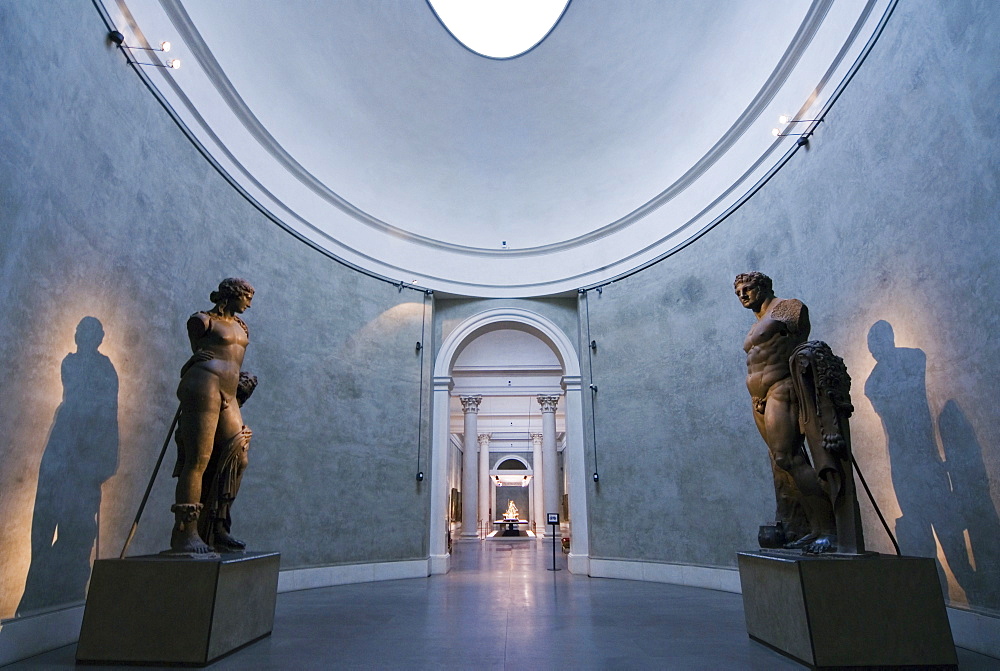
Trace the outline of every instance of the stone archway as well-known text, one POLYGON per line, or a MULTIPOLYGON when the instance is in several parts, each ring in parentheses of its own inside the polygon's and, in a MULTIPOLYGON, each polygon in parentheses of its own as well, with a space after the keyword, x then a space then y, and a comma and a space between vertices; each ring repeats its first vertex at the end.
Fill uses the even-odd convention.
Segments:
POLYGON ((448 492, 447 482, 450 398, 453 385, 452 368, 463 348, 482 334, 496 329, 513 329, 527 332, 545 342, 557 356, 563 368, 561 385, 565 393, 566 443, 564 453, 571 525, 573 542, 567 565, 572 573, 589 574, 589 545, 586 479, 580 363, 574 344, 559 327, 543 316, 525 309, 505 307, 485 311, 470 317, 457 326, 444 340, 435 361, 433 380, 431 466, 431 518, 429 532, 430 574, 444 574, 450 569, 450 555, 447 548, 448 492))

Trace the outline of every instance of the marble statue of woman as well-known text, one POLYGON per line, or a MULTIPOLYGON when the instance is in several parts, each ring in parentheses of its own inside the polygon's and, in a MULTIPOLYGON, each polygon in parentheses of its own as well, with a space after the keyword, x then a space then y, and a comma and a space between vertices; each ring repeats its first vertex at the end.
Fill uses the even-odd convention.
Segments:
POLYGON ((178 460, 173 475, 178 478, 175 503, 171 508, 176 520, 171 536, 171 552, 185 554, 243 551, 246 544, 231 535, 231 507, 238 491, 242 475, 246 467, 251 431, 243 424, 240 407, 256 386, 256 378, 240 371, 249 340, 247 326, 238 315, 250 307, 255 289, 244 279, 230 278, 222 281, 209 298, 216 305, 206 312, 197 312, 188 319, 187 329, 193 353, 182 369, 177 394, 181 404, 176 433, 178 460))

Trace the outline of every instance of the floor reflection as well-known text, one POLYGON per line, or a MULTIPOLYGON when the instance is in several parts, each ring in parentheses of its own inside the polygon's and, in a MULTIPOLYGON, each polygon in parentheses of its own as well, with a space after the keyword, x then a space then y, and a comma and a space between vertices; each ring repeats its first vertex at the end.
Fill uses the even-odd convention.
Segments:
POLYGON ((78 351, 66 355, 61 364, 62 401, 56 412, 40 464, 31 532, 31 560, 24 592, 17 609, 19 616, 58 605, 83 601, 90 572, 92 552, 99 541, 99 517, 102 484, 116 472, 118 461, 118 376, 109 358, 97 351, 105 336, 101 322, 93 317, 84 317, 78 325, 75 338, 78 351))

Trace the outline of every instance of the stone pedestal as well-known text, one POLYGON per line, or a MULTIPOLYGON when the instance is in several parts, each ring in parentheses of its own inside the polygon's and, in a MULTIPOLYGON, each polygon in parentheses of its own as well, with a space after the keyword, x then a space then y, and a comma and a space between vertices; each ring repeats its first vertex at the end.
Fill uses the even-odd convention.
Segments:
POLYGON ((280 555, 276 553, 249 552, 237 554, 225 554, 213 559, 192 559, 156 555, 119 559, 97 560, 94 564, 76 657, 79 662, 203 665, 244 645, 272 633, 280 555))
POLYGON ((750 637, 815 668, 874 667, 906 666, 910 667, 957 668, 957 659, 934 559, 878 555, 849 559, 787 555, 762 551, 737 553, 747 627, 750 637))

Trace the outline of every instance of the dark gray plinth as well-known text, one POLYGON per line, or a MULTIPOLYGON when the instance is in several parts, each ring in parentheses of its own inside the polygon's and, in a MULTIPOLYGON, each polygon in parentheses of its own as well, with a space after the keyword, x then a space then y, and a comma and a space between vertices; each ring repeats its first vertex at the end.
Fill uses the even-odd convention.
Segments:
POLYGON ((877 555, 863 558, 847 559, 776 555, 762 552, 739 552, 738 559, 747 628, 750 637, 816 668, 895 666, 957 668, 957 659, 934 559, 877 555))
POLYGON ((192 665, 203 665, 239 647, 272 633, 280 555, 276 553, 249 553, 225 554, 213 559, 191 559, 157 555, 120 559, 97 560, 94 564, 77 651, 77 661, 84 662, 162 663, 192 665))

